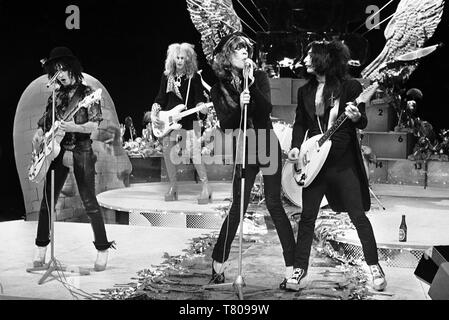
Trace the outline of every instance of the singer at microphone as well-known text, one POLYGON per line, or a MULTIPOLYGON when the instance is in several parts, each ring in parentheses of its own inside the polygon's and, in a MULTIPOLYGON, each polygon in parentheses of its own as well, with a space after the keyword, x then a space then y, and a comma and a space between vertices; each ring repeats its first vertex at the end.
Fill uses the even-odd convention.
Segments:
POLYGON ((270 117, 273 108, 271 101, 270 83, 267 73, 262 70, 254 70, 255 64, 251 59, 253 52, 253 46, 249 38, 240 32, 235 32, 222 38, 214 51, 214 59, 213 68, 218 80, 211 89, 211 97, 221 130, 248 129, 241 134, 247 134, 248 142, 243 149, 243 143, 234 143, 232 154, 238 167, 234 170, 232 191, 234 200, 230 208, 226 221, 224 221, 212 253, 212 278, 210 283, 222 283, 226 280, 223 265, 229 258, 233 240, 236 234, 240 221, 240 207, 245 211, 251 195, 251 189, 259 172, 262 172, 266 207, 273 220, 281 243, 286 269, 286 277, 290 277, 293 269, 295 240, 291 225, 283 208, 280 196, 281 190, 282 157, 279 141, 274 131, 270 117), (250 83, 247 89, 242 85, 246 78, 250 83), (248 154, 243 163, 243 157, 248 154), (242 186, 244 191, 242 196, 242 186))
POLYGON ((61 74, 62 70, 58 70, 49 81, 46 85, 47 89, 48 88, 53 85, 56 81, 59 75, 61 74))
POLYGON ((245 82, 244 89, 246 89, 254 83, 254 70, 255 64, 251 59, 247 58, 244 60, 243 77, 245 82), (248 80, 250 80, 250 84, 249 82, 248 80))

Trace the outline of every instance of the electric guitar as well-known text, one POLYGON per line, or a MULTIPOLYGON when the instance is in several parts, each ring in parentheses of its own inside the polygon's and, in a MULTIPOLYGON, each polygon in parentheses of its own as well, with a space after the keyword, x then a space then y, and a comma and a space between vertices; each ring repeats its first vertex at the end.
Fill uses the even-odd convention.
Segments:
MULTIPOLYGON (((32 152, 31 164, 28 173, 29 180, 36 183, 40 183, 44 178, 52 161, 57 157, 61 149, 60 144, 65 134, 64 130, 60 130, 60 121, 56 120, 50 130, 45 133, 41 143, 32 152), (53 138, 53 132, 54 134, 54 141, 53 138)), ((66 115, 64 117, 63 121, 68 121, 75 115, 77 111, 83 107, 88 108, 94 103, 100 100, 101 98, 102 89, 101 88, 87 96, 81 101, 66 115)))
POLYGON ((157 116, 161 122, 159 125, 155 125, 154 122, 151 123, 154 135, 158 138, 164 137, 168 134, 173 130, 177 130, 181 128, 181 125, 176 122, 184 117, 199 111, 206 106, 209 108, 213 106, 213 102, 209 102, 194 108, 183 111, 186 107, 184 104, 180 104, 168 111, 158 111, 157 116))
MULTIPOLYGON (((335 120, 335 121, 329 129, 323 134, 316 135, 308 139, 307 138, 307 132, 306 132, 304 141, 301 146, 298 160, 293 162, 291 161, 287 161, 284 166, 282 183, 291 184, 293 179, 299 187, 308 187, 318 174, 327 158, 332 144, 331 137, 348 118, 344 112, 335 120)), ((369 102, 379 86, 378 82, 375 82, 367 87, 356 99, 354 103, 356 105, 369 102)), ((288 190, 292 188, 285 186, 283 190, 288 190)))

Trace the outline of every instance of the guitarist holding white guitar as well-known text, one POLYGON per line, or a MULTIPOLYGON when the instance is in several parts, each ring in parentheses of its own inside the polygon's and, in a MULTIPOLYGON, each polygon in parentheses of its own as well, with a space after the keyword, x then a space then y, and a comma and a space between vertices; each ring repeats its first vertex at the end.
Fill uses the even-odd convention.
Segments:
POLYGON ((43 66, 49 78, 55 80, 55 121, 53 126, 52 115, 53 95, 50 95, 45 112, 38 122, 38 128, 33 138, 33 157, 29 175, 30 180, 38 182, 46 176, 39 217, 36 241, 36 252, 33 262, 34 267, 40 267, 44 266, 47 247, 50 242, 49 217, 51 210, 51 171, 54 170, 54 196, 56 204, 69 172, 69 168, 63 165, 64 151, 69 150, 73 152, 73 168, 78 190, 86 212, 90 220, 94 234, 94 244, 97 250, 97 258, 94 265, 95 271, 103 271, 106 267, 109 247, 114 247, 114 243, 107 240, 106 232, 102 213, 95 194, 95 165, 96 157, 92 149, 90 136, 102 120, 101 103, 101 89, 95 91, 82 83, 83 78, 81 64, 69 49, 65 47, 56 47, 50 51, 50 57, 43 62, 43 66), (52 136, 48 132, 54 132, 55 142, 51 142, 52 136), (51 150, 53 143, 55 148, 51 150))
POLYGON ((178 134, 183 133, 183 151, 187 151, 192 160, 202 185, 202 190, 198 200, 198 204, 206 204, 212 201, 212 191, 208 182, 206 169, 201 156, 201 121, 205 120, 211 103, 205 103, 207 98, 204 94, 203 86, 198 71, 197 55, 192 44, 186 43, 175 43, 168 46, 165 69, 161 79, 159 91, 152 106, 152 110, 145 113, 144 122, 151 122, 154 135, 162 140, 163 154, 169 180, 169 189, 165 195, 165 201, 173 201, 178 200, 177 171, 175 163, 180 162, 175 148, 178 134), (180 133, 180 129, 185 130, 180 133))
POLYGON ((364 129, 367 124, 365 106, 377 88, 375 84, 362 93, 362 86, 357 80, 348 78, 347 67, 350 56, 349 49, 341 41, 315 41, 309 44, 304 63, 310 81, 298 90, 298 102, 292 136, 292 148, 288 155, 289 160, 295 163, 296 181, 302 188, 302 211, 296 246, 293 276, 287 280, 286 289, 299 290, 300 281, 306 276, 316 220, 322 199, 326 197, 332 209, 337 212, 347 212, 358 233, 362 246, 366 262, 370 269, 372 277, 372 287, 376 290, 384 290, 386 286, 385 275, 378 261, 377 246, 372 227, 365 213, 370 207, 370 198, 367 178, 355 129, 364 129))

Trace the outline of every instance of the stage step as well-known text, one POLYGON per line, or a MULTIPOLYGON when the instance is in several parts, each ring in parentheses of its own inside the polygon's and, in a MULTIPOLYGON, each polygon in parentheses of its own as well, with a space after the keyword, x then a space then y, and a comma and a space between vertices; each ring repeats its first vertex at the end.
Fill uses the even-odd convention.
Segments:
MULTIPOLYGON (((370 182, 376 184, 408 185, 434 188, 449 188, 449 161, 443 161, 431 160, 427 162, 427 169, 424 162, 419 162, 405 159, 383 158, 377 158, 376 163, 369 164, 369 168, 370 182)), ((446 189, 446 196, 449 196, 448 190, 446 189)))

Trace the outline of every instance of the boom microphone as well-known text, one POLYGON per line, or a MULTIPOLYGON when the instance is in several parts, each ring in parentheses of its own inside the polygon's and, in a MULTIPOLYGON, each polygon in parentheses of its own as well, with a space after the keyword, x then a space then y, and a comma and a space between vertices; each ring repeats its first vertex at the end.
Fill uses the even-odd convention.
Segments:
POLYGON ((46 85, 47 89, 48 88, 55 83, 55 82, 59 75, 62 71, 63 70, 58 70, 49 81, 46 85))

